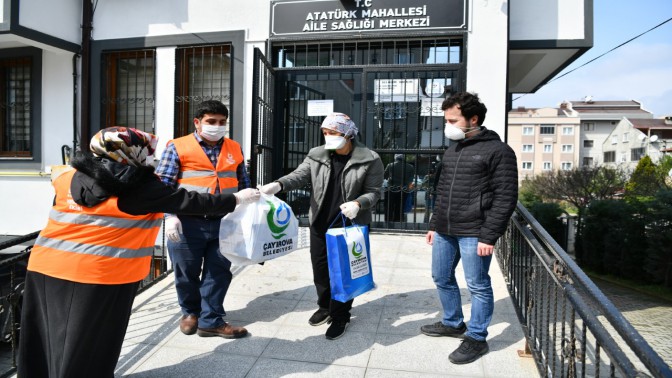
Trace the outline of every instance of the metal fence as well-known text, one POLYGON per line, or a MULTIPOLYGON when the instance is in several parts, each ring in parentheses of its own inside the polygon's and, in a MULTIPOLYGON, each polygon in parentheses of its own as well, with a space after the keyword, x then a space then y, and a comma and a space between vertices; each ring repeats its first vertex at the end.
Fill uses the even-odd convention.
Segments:
MULTIPOLYGON (((34 242, 40 231, 10 239, 0 243, 0 342, 10 343, 12 352, 11 364, 12 368, 16 368, 16 354, 18 337, 20 332, 20 316, 27 262, 31 252, 34 242)), ((139 285, 138 294, 150 287, 168 275, 173 270, 168 267, 167 251, 165 241, 165 234, 162 233, 161 244, 156 246, 149 273, 139 285)))
POLYGON ((516 307, 527 338, 526 350, 532 354, 542 376, 578 377, 646 377, 672 377, 672 372, 669 367, 578 266, 573 260, 550 236, 519 202, 505 235, 498 243, 498 261, 507 282, 510 294, 516 307))

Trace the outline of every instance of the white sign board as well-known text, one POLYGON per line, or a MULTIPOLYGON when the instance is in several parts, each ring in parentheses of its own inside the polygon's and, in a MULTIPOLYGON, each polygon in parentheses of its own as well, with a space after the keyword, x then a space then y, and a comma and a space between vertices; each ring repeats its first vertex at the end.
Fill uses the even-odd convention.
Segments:
POLYGON ((419 99, 419 79, 376 79, 374 82, 374 102, 417 102, 419 99))
POLYGON ((307 116, 325 116, 333 113, 333 99, 328 100, 308 100, 307 109, 307 116))

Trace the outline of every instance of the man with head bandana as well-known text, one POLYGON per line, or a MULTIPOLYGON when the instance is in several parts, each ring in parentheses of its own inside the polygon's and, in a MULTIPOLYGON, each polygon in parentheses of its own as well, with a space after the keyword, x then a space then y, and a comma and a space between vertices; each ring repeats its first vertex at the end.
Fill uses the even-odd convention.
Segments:
POLYGON ((383 165, 379 155, 355 140, 358 130, 353 121, 344 113, 333 113, 325 118, 321 126, 326 144, 311 149, 302 163, 291 173, 259 189, 266 194, 275 194, 282 190, 287 191, 299 189, 311 183, 311 195, 309 215, 310 229, 310 249, 314 280, 318 298, 317 303, 319 307, 309 320, 309 324, 316 326, 332 322, 326 333, 326 338, 331 340, 336 339, 343 335, 349 323, 353 300, 344 303, 331 299, 329 272, 327 263, 326 240, 325 234, 331 223, 340 212, 360 225, 370 225, 372 218, 371 210, 379 199, 383 178, 383 165))
POLYGON ((170 188, 161 182, 147 162, 154 152, 157 140, 154 135, 127 127, 112 127, 97 132, 90 142, 91 154, 83 154, 72 161, 72 168, 52 177, 55 198, 48 222, 34 244, 28 264, 23 302, 18 361, 18 377, 112 377, 121 349, 139 282, 148 275, 156 240, 165 212, 185 214, 226 213, 233 211, 237 203, 247 203, 258 200, 258 191, 251 189, 234 194, 201 194, 170 188))

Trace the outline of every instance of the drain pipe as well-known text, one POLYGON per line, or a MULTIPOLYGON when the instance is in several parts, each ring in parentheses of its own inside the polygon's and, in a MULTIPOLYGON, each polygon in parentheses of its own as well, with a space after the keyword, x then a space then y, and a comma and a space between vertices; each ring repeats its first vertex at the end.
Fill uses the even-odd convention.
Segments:
POLYGON ((70 162, 75 156, 77 147, 78 131, 77 123, 78 87, 77 82, 78 76, 77 63, 77 59, 81 56, 78 54, 74 54, 72 60, 73 91, 73 135, 72 148, 64 144, 61 148, 62 160, 62 164, 66 165, 70 164, 70 162))
POLYGON ((83 6, 82 29, 81 70, 81 119, 80 123, 81 127, 80 148, 83 151, 88 150, 91 130, 91 118, 90 114, 91 108, 90 83, 91 77, 91 55, 90 48, 92 36, 93 13, 92 0, 83 0, 83 6))

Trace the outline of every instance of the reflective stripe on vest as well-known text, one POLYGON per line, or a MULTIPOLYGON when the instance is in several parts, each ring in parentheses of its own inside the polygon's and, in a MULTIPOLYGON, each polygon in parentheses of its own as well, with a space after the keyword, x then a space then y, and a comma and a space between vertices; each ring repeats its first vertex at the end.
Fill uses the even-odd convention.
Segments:
POLYGON ((190 135, 172 140, 180 161, 180 171, 177 178, 178 187, 201 193, 215 193, 218 185, 221 193, 234 193, 238 191, 237 167, 243 162, 243 158, 240 146, 237 142, 227 138, 223 140, 216 169, 194 135, 190 135))
POLYGON ((50 213, 48 224, 39 235, 32 250, 27 269, 57 278, 81 283, 104 284, 121 284, 139 281, 147 276, 154 249, 155 241, 161 226, 163 214, 159 213, 139 216, 130 215, 119 210, 117 204, 117 197, 111 197, 96 206, 89 208, 77 204, 71 199, 70 188, 75 169, 58 177, 53 183, 56 193, 55 203, 50 213))

